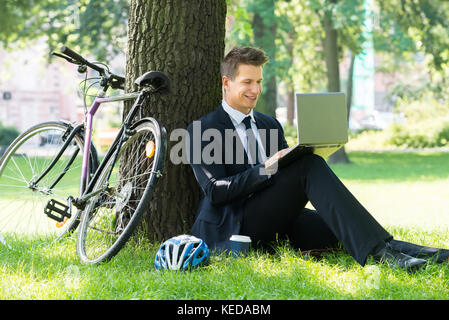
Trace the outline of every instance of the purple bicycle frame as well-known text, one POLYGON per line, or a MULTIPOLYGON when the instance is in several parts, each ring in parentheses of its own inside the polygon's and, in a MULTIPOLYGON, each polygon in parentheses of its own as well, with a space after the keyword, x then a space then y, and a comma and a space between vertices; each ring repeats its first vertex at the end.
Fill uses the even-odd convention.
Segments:
POLYGON ((81 177, 82 181, 82 186, 83 192, 87 187, 89 156, 91 143, 93 118, 102 103, 106 103, 120 101, 130 100, 134 99, 138 97, 140 93, 136 92, 114 96, 109 97, 105 97, 105 91, 99 92, 85 116, 84 122, 85 124, 85 132, 84 145, 82 167, 81 177))

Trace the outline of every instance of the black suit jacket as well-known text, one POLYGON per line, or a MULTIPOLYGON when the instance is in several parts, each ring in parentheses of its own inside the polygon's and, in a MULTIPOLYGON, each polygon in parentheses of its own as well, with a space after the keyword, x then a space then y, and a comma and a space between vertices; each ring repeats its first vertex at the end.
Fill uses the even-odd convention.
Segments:
MULTIPOLYGON (((268 186, 271 182, 270 178, 261 171, 263 164, 252 166, 248 163, 245 151, 242 164, 236 150, 244 150, 231 119, 220 104, 216 110, 202 117, 188 127, 189 138, 188 158, 200 188, 202 196, 197 211, 196 219, 190 233, 195 236, 203 239, 212 250, 229 250, 229 237, 234 234, 239 234, 243 211, 243 207, 246 200, 259 190, 268 186), (215 129, 215 133, 219 132, 222 139, 215 138, 210 140, 205 139, 208 129, 215 129), (216 161, 208 163, 198 153, 205 151, 213 155, 216 161), (213 139, 213 148, 209 147, 213 139)), ((260 133, 266 130, 266 138, 264 142, 264 147, 267 157, 288 146, 280 123, 273 117, 254 111, 255 120, 260 133), (273 137, 270 133, 270 129, 275 130, 277 134, 273 137)))

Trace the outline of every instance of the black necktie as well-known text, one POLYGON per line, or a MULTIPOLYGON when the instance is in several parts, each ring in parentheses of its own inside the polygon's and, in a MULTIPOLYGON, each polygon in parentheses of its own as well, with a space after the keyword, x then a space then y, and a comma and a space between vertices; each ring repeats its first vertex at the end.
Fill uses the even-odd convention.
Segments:
POLYGON ((251 122, 251 117, 247 115, 242 122, 245 126, 246 128, 247 142, 247 154, 249 154, 253 162, 250 164, 254 165, 260 163, 258 145, 256 137, 253 130, 252 131, 251 122))

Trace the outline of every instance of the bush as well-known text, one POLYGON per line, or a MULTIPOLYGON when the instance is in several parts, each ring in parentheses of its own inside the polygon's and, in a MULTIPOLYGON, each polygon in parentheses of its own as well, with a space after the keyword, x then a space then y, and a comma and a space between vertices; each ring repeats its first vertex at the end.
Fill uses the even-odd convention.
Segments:
POLYGON ((408 126, 410 127, 395 124, 390 127, 391 133, 389 142, 394 145, 415 148, 423 148, 440 147, 449 146, 449 122, 439 124, 435 125, 423 122, 420 126, 408 126))
POLYGON ((444 104, 430 97, 425 97, 423 100, 410 103, 405 102, 399 106, 399 110, 404 114, 407 122, 400 124, 394 124, 388 129, 389 139, 389 143, 396 146, 414 148, 425 148, 449 146, 449 108, 444 104))
POLYGON ((364 130, 356 132, 349 132, 349 141, 345 146, 349 151, 356 150, 376 150, 395 149, 396 147, 392 145, 389 141, 390 137, 389 133, 385 130, 371 130, 364 130))
POLYGON ((297 144, 297 127, 294 125, 289 125, 287 122, 284 126, 284 135, 288 144, 290 147, 296 144, 297 144))
POLYGON ((0 146, 8 146, 19 134, 19 132, 15 127, 9 126, 4 127, 0 122, 0 146))

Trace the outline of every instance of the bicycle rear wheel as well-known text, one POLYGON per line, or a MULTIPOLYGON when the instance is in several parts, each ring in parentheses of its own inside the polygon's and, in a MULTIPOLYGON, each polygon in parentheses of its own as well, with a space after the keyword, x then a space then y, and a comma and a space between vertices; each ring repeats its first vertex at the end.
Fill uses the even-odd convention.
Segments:
POLYGON ((150 118, 146 118, 131 126, 132 133, 121 146, 120 150, 116 150, 109 158, 102 161, 107 161, 101 172, 97 177, 91 192, 91 197, 82 213, 77 240, 77 252, 82 262, 90 264, 96 264, 110 259, 119 252, 141 221, 148 208, 153 188, 161 173, 165 157, 166 147, 166 136, 165 129, 160 127, 156 120, 150 118))
POLYGON ((80 183, 81 159, 83 147, 83 137, 79 134, 75 134, 73 140, 59 159, 42 179, 36 183, 37 179, 48 167, 61 148, 67 135, 71 129, 67 123, 54 121, 42 123, 32 127, 20 135, 6 150, 0 160, 0 234, 6 242, 13 240, 25 241, 42 240, 46 237, 59 237, 76 227, 77 212, 73 213, 70 217, 61 222, 56 221, 45 214, 44 209, 51 198, 66 204, 68 196, 79 196, 80 183), (53 185, 65 168, 67 171, 57 184, 53 185), (71 161, 71 165, 67 165, 71 161))

